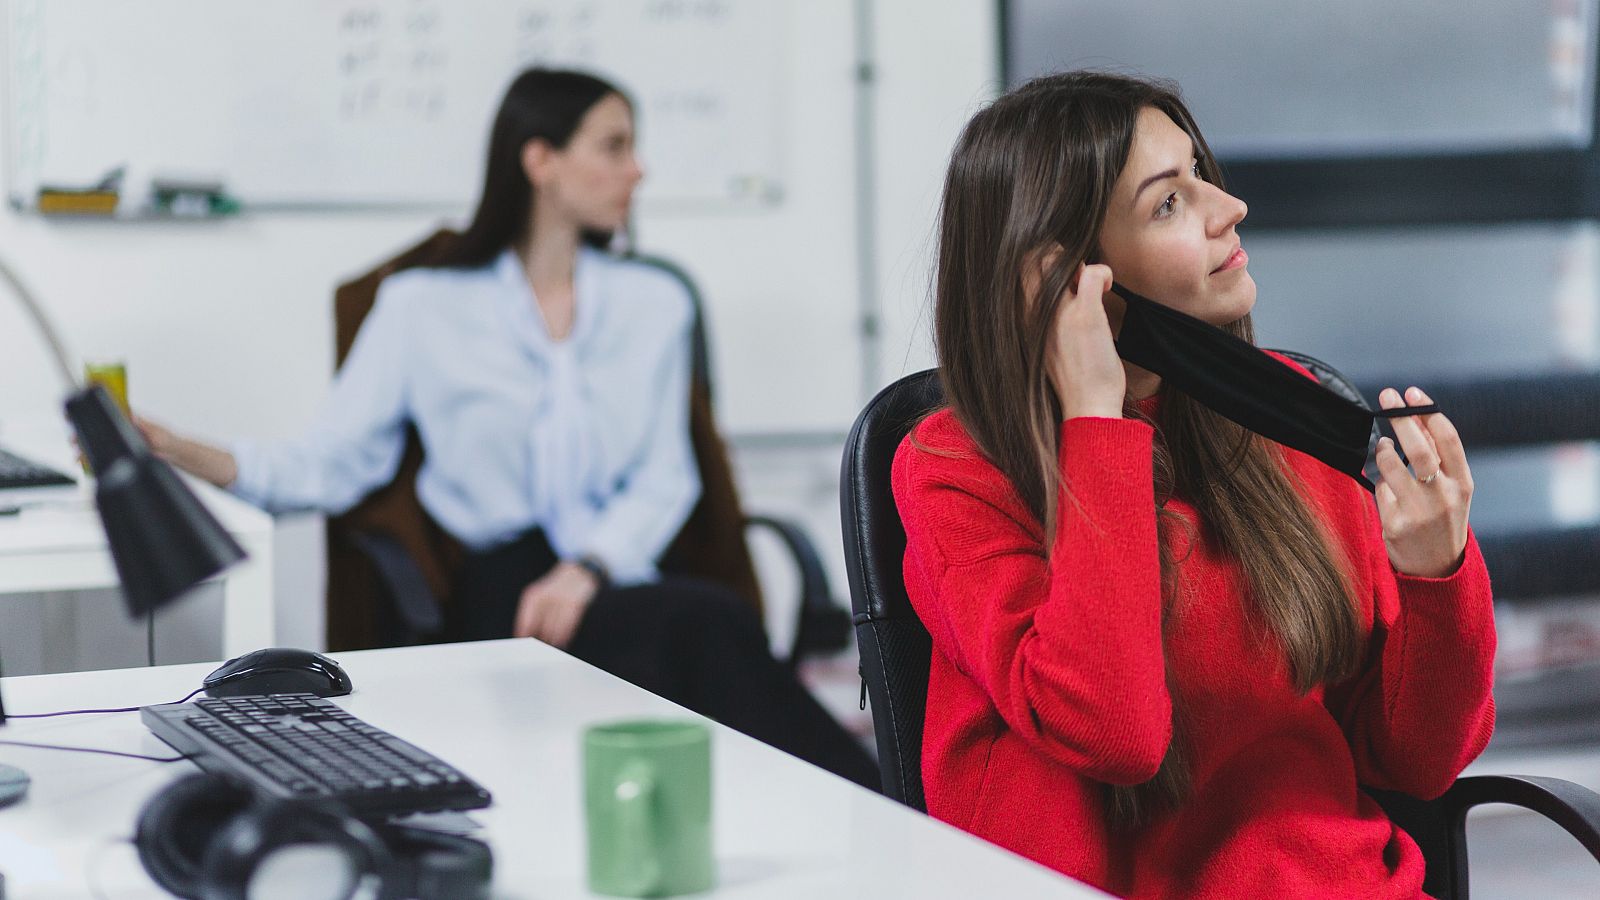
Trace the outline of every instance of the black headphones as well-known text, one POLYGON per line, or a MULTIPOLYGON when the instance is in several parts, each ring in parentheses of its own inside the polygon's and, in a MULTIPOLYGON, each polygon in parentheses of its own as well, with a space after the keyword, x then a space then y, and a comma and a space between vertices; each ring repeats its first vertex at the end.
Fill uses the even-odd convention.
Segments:
POLYGON ((486 843, 467 837, 405 826, 364 822, 349 815, 340 805, 323 801, 266 797, 242 780, 199 772, 174 781, 147 801, 138 816, 135 843, 144 868, 161 887, 188 900, 244 900, 269 884, 278 886, 277 895, 345 900, 358 896, 390 900, 471 900, 488 897, 493 858, 486 843), (293 886, 315 884, 317 894, 293 886))

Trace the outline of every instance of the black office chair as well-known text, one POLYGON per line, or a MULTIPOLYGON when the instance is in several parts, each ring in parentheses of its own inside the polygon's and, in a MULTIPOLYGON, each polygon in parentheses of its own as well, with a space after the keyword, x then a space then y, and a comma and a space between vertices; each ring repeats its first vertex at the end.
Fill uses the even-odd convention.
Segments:
MULTIPOLYGON (((916 615, 906 593, 902 570, 906 539, 890 487, 893 454, 916 422, 945 403, 936 371, 930 370, 908 376, 881 391, 860 414, 847 440, 842 465, 841 493, 844 545, 863 678, 870 697, 885 794, 915 809, 926 812, 920 762, 932 639, 916 615)), ((1515 776, 1473 776, 1459 779, 1443 796, 1429 802, 1393 792, 1368 790, 1389 816, 1419 843, 1427 864, 1424 891, 1443 900, 1465 900, 1468 896, 1466 816, 1470 808, 1487 803, 1504 803, 1532 810, 1559 824, 1600 861, 1600 796, 1581 786, 1557 779, 1515 776)), ((1289 354, 1332 388, 1360 400, 1348 380, 1326 364, 1300 354, 1289 354)))

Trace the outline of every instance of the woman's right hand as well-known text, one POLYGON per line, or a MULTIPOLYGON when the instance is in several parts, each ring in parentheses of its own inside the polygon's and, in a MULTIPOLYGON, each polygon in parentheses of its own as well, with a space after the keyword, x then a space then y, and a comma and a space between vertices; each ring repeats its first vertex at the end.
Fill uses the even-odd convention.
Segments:
POLYGON ((591 602, 599 590, 599 582, 592 572, 573 562, 563 561, 523 590, 513 624, 513 637, 532 637, 564 650, 571 642, 591 602))
POLYGON ((161 425, 134 414, 131 419, 155 455, 172 465, 221 488, 228 488, 237 477, 237 463, 232 453, 224 449, 183 437, 161 425))
POLYGON ((163 426, 137 415, 130 415, 131 420, 153 452, 159 457, 170 462, 173 449, 179 439, 175 433, 163 426))
POLYGON ((1126 373, 1116 350, 1103 299, 1112 284, 1112 270, 1104 264, 1080 265, 1077 277, 1060 298, 1052 328, 1046 361, 1048 375, 1061 407, 1063 419, 1085 416, 1121 418, 1126 389, 1126 373))

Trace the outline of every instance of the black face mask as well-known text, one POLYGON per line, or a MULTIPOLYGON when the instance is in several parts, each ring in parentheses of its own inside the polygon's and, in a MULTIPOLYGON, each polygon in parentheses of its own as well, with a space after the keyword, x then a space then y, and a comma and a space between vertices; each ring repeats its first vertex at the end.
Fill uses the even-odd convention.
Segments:
POLYGON ((1111 289, 1128 303, 1116 345, 1120 358, 1155 373, 1199 403, 1252 432, 1309 455, 1354 478, 1370 491, 1375 487, 1363 473, 1375 418, 1395 418, 1439 411, 1432 405, 1373 411, 1342 397, 1249 343, 1203 321, 1146 298, 1114 283, 1111 289))

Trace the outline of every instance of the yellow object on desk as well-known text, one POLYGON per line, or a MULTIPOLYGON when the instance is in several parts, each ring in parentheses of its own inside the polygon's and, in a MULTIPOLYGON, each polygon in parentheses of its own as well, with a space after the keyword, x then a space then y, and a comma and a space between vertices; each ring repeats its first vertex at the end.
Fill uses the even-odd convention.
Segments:
POLYGON ((113 215, 116 211, 119 201, 119 193, 113 190, 101 190, 95 189, 78 191, 54 189, 43 189, 38 192, 37 205, 38 212, 46 214, 113 215))
MULTIPOLYGON (((119 360, 87 362, 84 366, 84 375, 86 386, 102 385, 110 395, 124 416, 131 420, 131 413, 128 399, 126 366, 124 362, 119 360)), ((79 452, 79 461, 86 475, 93 475, 92 469, 86 456, 79 452)))
POLYGON ((119 361, 89 362, 84 365, 84 375, 86 383, 90 385, 97 384, 104 386, 125 416, 131 416, 128 398, 126 366, 124 362, 119 361))

